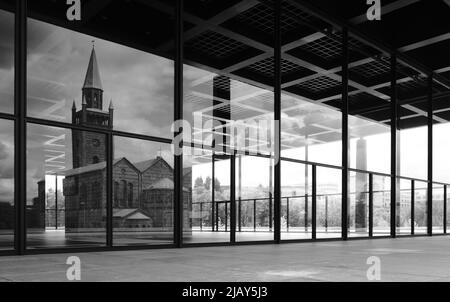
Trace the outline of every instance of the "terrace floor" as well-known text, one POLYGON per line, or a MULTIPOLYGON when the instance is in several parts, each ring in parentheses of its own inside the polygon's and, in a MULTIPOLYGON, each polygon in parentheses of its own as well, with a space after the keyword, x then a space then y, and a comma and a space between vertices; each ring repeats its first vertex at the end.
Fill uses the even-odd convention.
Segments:
POLYGON ((134 251, 80 253, 68 254, 17 256, 0 257, 0 281, 66 281, 67 260, 68 256, 78 256, 81 260, 81 281, 222 281, 226 282, 237 281, 367 281, 368 257, 375 256, 379 257, 381 266, 381 281, 450 281, 450 237, 444 236, 426 237, 325 242, 273 245, 237 246, 134 251))

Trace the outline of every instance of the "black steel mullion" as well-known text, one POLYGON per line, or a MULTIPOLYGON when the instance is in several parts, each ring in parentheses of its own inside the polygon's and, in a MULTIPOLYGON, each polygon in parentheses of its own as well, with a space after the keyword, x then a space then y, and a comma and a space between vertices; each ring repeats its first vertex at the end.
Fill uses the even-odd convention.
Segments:
POLYGON ((236 240, 236 184, 235 186, 236 180, 236 155, 233 153, 230 158, 230 213, 230 242, 235 244, 236 240))
POLYGON ((211 186, 212 186, 211 191, 212 213, 212 224, 211 222, 212 228, 213 233, 215 229, 218 230, 216 227, 216 221, 217 223, 218 219, 216 219, 218 213, 215 200, 215 155, 214 151, 211 157, 212 157, 212 168, 211 166, 212 172, 211 170, 212 175, 211 186))
POLYGON ((444 185, 444 195, 443 214, 443 229, 445 235, 447 232, 447 185, 444 185))
POLYGON ((427 174, 428 185, 427 196, 427 232, 429 236, 432 236, 432 230, 433 222, 432 218, 433 202, 433 100, 433 92, 432 88, 433 82, 433 77, 431 74, 428 78, 427 101, 427 111, 428 143, 427 141, 428 148, 427 167, 428 165, 427 174))
POLYGON ((14 88, 15 92, 15 114, 17 118, 15 122, 14 133, 14 138, 15 146, 14 150, 15 164, 14 185, 15 207, 15 231, 14 236, 15 242, 14 244, 16 252, 20 255, 25 254, 26 244, 26 174, 26 123, 25 119, 26 115, 26 76, 27 69, 26 65, 27 61, 27 30, 26 26, 27 10, 27 0, 16 0, 15 25, 15 64, 14 68, 15 72, 15 84, 14 88))
POLYGON ((106 243, 108 247, 113 247, 113 159, 113 146, 114 148, 113 138, 112 134, 108 134, 106 138, 107 146, 106 144, 107 151, 106 149, 107 159, 106 157, 107 163, 106 170, 107 178, 106 191, 107 189, 106 196, 106 210, 107 214, 106 229, 107 234, 106 239, 106 243))
POLYGON ((415 233, 415 181, 413 180, 411 180, 411 235, 414 235, 415 233))
POLYGON ((342 164, 343 168, 342 173, 342 214, 341 218, 342 230, 342 239, 345 240, 348 238, 348 213, 349 191, 349 144, 348 121, 349 104, 348 95, 349 90, 348 87, 348 61, 349 57, 348 50, 348 32, 347 28, 343 28, 342 37, 342 164))
POLYGON ((274 127, 275 133, 274 138, 275 136, 274 165, 274 211, 274 237, 275 243, 280 243, 281 239, 281 160, 281 113, 281 8, 281 1, 274 1, 274 11, 275 9, 274 20, 274 123, 279 127, 274 127))
POLYGON ((316 237, 317 231, 316 233, 317 221, 317 194, 317 168, 314 164, 312 167, 312 240, 316 239, 316 237))
MULTIPOLYGON (((174 121, 181 121, 183 118, 183 4, 184 0, 177 0, 175 14, 176 18, 175 35, 175 47, 176 51, 175 56, 175 62, 174 69, 175 67, 174 116, 174 121)), ((182 173, 183 169, 183 159, 182 152, 177 152, 174 156, 174 242, 177 247, 182 247, 183 243, 183 177, 182 173)), ((182 135, 182 130, 181 130, 173 135, 182 135)), ((175 146, 175 151, 178 148, 182 148, 182 142, 179 146, 175 146)))
POLYGON ((369 174, 369 237, 373 237, 373 174, 369 174))
POLYGON ((396 82, 397 72, 396 68, 397 64, 397 59, 395 55, 392 55, 391 58, 391 202, 390 229, 391 237, 396 238, 396 223, 397 183, 397 142, 398 120, 398 115, 397 84, 396 82))

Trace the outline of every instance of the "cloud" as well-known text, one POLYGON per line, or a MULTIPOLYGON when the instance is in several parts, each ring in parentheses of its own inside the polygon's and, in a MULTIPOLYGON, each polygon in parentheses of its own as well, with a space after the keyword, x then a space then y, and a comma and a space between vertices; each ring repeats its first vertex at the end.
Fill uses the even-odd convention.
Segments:
POLYGON ((2 37, 0 43, 0 69, 12 69, 14 65, 14 15, 6 11, 0 10, 0 37, 2 37))
MULTIPOLYGON (((96 39, 95 45, 104 91, 104 100, 103 109, 107 110, 110 99, 114 104, 114 127, 119 130, 156 136, 171 137, 170 128, 173 118, 173 111, 174 105, 173 92, 174 79, 173 62, 167 59, 103 40, 96 39)), ((76 100, 77 109, 81 107, 81 90, 90 55, 92 37, 32 20, 29 25, 31 40, 29 50, 28 74, 29 110, 33 116, 54 119, 61 115, 64 121, 71 122, 71 112, 72 100, 76 100), (55 103, 61 103, 63 107, 58 110, 50 110, 55 103)))

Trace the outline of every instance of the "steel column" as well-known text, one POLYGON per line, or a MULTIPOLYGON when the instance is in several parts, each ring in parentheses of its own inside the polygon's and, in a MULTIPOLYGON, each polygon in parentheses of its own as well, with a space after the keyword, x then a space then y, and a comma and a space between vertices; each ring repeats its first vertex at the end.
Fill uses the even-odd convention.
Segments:
POLYGON ((398 120, 398 114, 397 85, 396 80, 397 76, 397 72, 396 68, 397 64, 397 59, 395 55, 392 55, 391 58, 391 198, 390 229, 391 237, 396 238, 396 214, 397 192, 397 142, 398 120))
POLYGON ((348 32, 347 28, 343 28, 342 35, 342 168, 342 213, 341 217, 342 233, 342 239, 347 241, 348 235, 348 214, 349 192, 349 143, 348 122, 349 104, 348 95, 349 91, 348 86, 348 59, 349 55, 348 48, 348 32))
POLYGON ((274 173, 274 237, 275 243, 280 243, 281 239, 281 159, 281 84, 281 8, 281 1, 274 1, 274 8, 275 12, 274 17, 274 67, 274 116, 275 128, 274 126, 275 134, 275 143, 274 158, 275 162, 274 173))
MULTIPOLYGON (((175 17, 176 23, 175 32, 175 72, 174 111, 174 121, 181 121, 183 118, 183 5, 184 0, 177 0, 176 3, 175 17)), ((181 152, 176 152, 174 156, 174 242, 177 247, 182 247, 183 243, 183 177, 182 173, 183 169, 183 157, 181 152)), ((173 134, 176 136, 183 135, 183 128, 173 134)), ((177 148, 182 148, 183 143, 182 140, 179 146, 174 146, 176 151, 177 151, 177 148)))
POLYGON ((433 93, 432 89, 433 81, 433 77, 431 74, 428 78, 427 101, 427 107, 428 115, 427 113, 428 141, 428 155, 427 160, 428 170, 427 181, 428 179, 427 202, 427 234, 432 237, 433 216, 432 218, 433 210, 433 100, 433 93))
POLYGON ((14 193, 15 199, 15 246, 16 252, 20 255, 24 254, 26 247, 26 179, 27 172, 26 163, 26 135, 27 135, 25 118, 26 118, 27 87, 26 83, 27 71, 27 12, 27 0, 16 0, 15 25, 15 59, 14 63, 15 77, 15 114, 17 118, 15 124, 14 133, 15 149, 14 147, 15 176, 14 185, 15 189, 14 193))

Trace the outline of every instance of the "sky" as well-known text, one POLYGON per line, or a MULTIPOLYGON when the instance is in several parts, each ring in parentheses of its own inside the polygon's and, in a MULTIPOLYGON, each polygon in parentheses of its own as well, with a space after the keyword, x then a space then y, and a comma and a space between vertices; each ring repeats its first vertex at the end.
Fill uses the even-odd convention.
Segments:
MULTIPOLYGON (((104 109, 106 110, 112 98, 115 107, 114 124, 116 129, 125 131, 171 138, 170 128, 173 117, 173 61, 99 39, 94 40, 104 91, 104 109)), ((92 47, 91 37, 30 19, 28 39, 28 102, 29 114, 36 117, 70 122, 72 103, 74 99, 78 109, 81 105, 81 90, 92 47)), ((44 164, 51 153, 64 152, 66 156, 55 161, 65 169, 71 169, 70 131, 38 126, 29 128, 28 143, 28 159, 27 192, 29 200, 37 195, 37 181, 43 179, 47 168, 44 164)), ((11 112, 13 97, 13 19, 11 14, 0 11, 0 111, 11 112)), ((426 127, 400 131, 401 175, 426 179, 427 138, 426 127)), ((0 121, 0 201, 11 201, 13 194, 13 151, 12 126, 10 122, 0 121)), ((133 162, 145 160, 160 154, 167 160, 171 161, 170 146, 133 139, 116 139, 115 144, 115 158, 126 157, 133 162)), ((435 126, 435 180, 450 182, 450 131, 450 123, 435 126)), ((368 170, 390 173, 390 135, 387 127, 383 133, 367 137, 368 149, 368 170)), ((248 186, 268 185, 269 165, 266 159, 243 158, 243 182, 248 186)), ((309 160, 339 166, 341 162, 341 142, 311 146, 309 160)), ((303 165, 285 164, 282 171, 283 184, 296 185, 303 182, 303 165)), ((214 74, 199 69, 186 67, 185 72, 185 84, 207 77, 212 78, 214 74)), ((226 162, 219 164, 216 173, 222 184, 229 185, 229 170, 226 162)), ((195 165, 192 178, 210 176, 211 164, 195 165)), ((283 155, 304 160, 304 148, 287 150, 283 155)), ((322 182, 336 182, 333 173, 322 173, 322 182)), ((232 98, 238 98, 240 93, 259 90, 247 85, 234 94, 232 98)), ((355 167, 355 152, 356 140, 351 140, 351 166, 355 167)))

